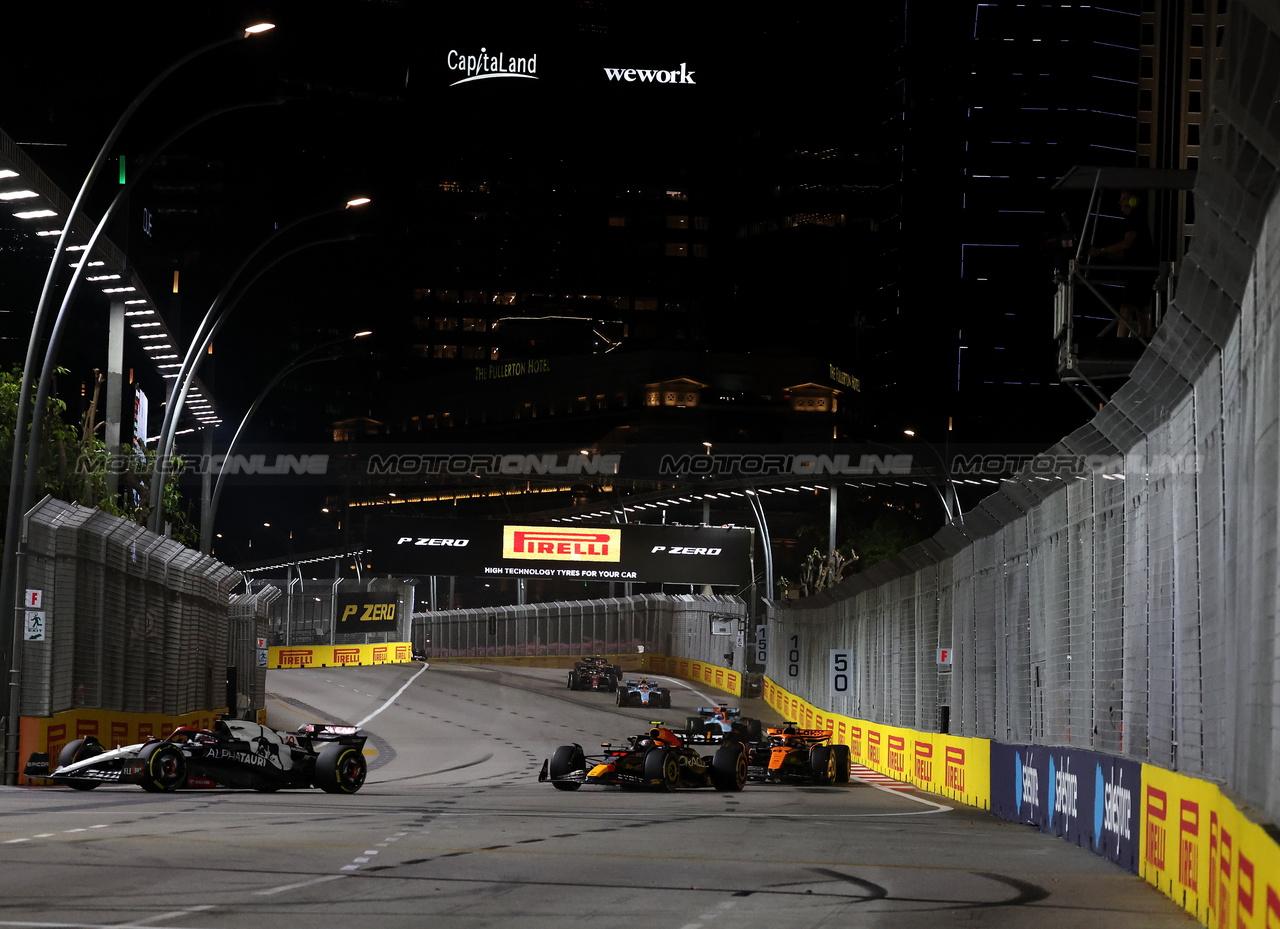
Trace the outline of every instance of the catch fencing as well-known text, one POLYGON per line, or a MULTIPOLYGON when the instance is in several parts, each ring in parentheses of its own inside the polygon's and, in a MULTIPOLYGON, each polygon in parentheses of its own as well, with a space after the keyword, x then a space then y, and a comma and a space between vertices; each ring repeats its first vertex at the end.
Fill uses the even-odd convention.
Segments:
POLYGON ((228 597, 241 576, 230 567, 121 518, 47 497, 24 518, 24 549, 19 561, 18 590, 39 591, 41 621, 37 627, 27 623, 17 665, 19 669, 19 715, 44 718, 66 710, 85 708, 174 716, 226 705, 228 668, 235 667, 247 680, 255 665, 237 666, 245 657, 229 634, 228 597))
POLYGON ((1243 3, 1233 5, 1230 32, 1238 41, 1214 90, 1215 112, 1207 118, 1195 196, 1196 231, 1167 317, 1127 383, 1090 423, 1045 452, 1043 460, 1069 463, 1047 469, 1029 468, 935 537, 819 596, 773 605, 767 673, 781 686, 818 706, 874 722, 1021 743, 1071 746, 1104 752, 1215 780, 1280 822, 1280 719, 1276 566, 1280 537, 1280 212, 1276 199, 1280 144, 1273 101, 1280 99, 1280 36, 1243 3), (852 655, 852 675, 842 678, 833 672, 833 651, 852 655))
POLYGON ((530 604, 476 609, 463 609, 413 614, 413 648, 435 658, 461 658, 578 657, 595 654, 620 655, 647 653, 680 656, 722 666, 743 667, 743 646, 738 644, 738 622, 746 617, 746 603, 739 598, 726 596, 645 594, 622 598, 530 604), (727 619, 733 631, 729 636, 713 631, 712 619, 727 619))
POLYGON ((245 587, 250 593, 272 588, 281 592, 269 605, 266 634, 269 646, 349 645, 408 641, 415 587, 398 579, 376 578, 350 579, 311 579, 293 576, 280 578, 246 578, 245 587), (395 629, 381 628, 372 632, 342 631, 340 600, 367 594, 370 599, 395 601, 395 629))

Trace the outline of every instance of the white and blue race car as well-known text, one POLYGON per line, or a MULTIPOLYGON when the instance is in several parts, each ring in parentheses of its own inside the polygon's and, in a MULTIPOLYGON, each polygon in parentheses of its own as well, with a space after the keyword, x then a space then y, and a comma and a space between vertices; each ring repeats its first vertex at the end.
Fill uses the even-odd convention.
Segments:
POLYGON ((671 697, 669 689, 661 687, 644 678, 637 680, 627 680, 619 683, 617 687, 617 706, 651 707, 667 708, 671 707, 671 697))

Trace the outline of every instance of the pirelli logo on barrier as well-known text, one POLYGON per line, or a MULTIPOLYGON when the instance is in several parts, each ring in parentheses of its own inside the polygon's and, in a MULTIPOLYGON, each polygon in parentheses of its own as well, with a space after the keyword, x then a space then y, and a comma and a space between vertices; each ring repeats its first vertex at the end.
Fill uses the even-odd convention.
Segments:
POLYGON ((278 652, 278 668, 301 668, 308 667, 312 662, 312 649, 288 648, 281 648, 278 652))
POLYGON ((504 526, 502 558, 517 560, 539 560, 599 562, 618 563, 621 559, 621 529, 607 529, 574 530, 552 527, 504 526))

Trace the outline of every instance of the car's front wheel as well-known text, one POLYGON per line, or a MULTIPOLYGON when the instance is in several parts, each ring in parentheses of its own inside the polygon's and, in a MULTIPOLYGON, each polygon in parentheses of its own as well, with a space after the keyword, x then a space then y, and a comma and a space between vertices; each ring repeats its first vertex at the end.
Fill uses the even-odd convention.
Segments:
POLYGON ((814 783, 821 785, 828 785, 834 783, 837 773, 835 755, 831 746, 821 745, 814 747, 810 754, 810 768, 814 783))
POLYGON ((143 747, 138 756, 144 766, 140 782, 143 789, 152 792, 169 792, 179 788, 186 782, 186 758, 181 749, 175 744, 166 742, 154 742, 143 747))
POLYGON ((550 760, 548 770, 552 785, 557 789, 569 791, 576 790, 581 786, 580 782, 575 780, 561 780, 572 772, 585 770, 585 756, 580 745, 574 744, 557 747, 550 760))
MULTIPOLYGON (((74 740, 63 747, 59 755, 57 764, 59 768, 73 764, 101 754, 105 751, 96 738, 89 737, 74 740)), ((89 779, 68 779, 65 783, 74 789, 81 790, 92 790, 100 785, 100 781, 89 779)))
POLYGON ((849 783, 851 773, 851 749, 849 745, 837 744, 832 747, 835 763, 835 783, 849 783))
POLYGON ((719 791, 740 791, 745 787, 748 779, 748 759, 746 750, 741 742, 733 741, 724 743, 716 752, 712 759, 711 770, 711 779, 713 787, 719 791))

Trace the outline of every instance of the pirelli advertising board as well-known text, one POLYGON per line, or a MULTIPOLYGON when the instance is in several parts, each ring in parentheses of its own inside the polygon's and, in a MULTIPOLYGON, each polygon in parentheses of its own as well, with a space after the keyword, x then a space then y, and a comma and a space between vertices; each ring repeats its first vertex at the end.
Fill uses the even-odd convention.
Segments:
POLYGON ((736 528, 628 525, 605 527, 566 525, 516 525, 489 521, 385 517, 371 523, 369 539, 374 569, 379 573, 424 576, 493 576, 704 585, 746 585, 752 577, 752 529, 736 528))

